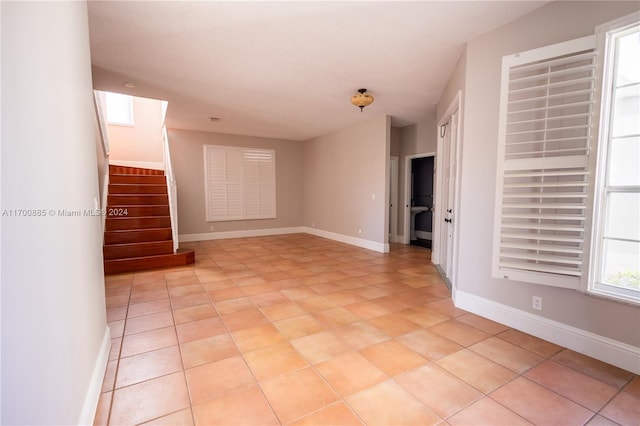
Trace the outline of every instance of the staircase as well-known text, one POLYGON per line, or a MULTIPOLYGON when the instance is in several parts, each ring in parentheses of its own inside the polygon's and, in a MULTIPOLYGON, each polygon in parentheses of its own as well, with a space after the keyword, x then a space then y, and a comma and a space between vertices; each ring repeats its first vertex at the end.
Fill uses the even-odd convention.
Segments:
POLYGON ((157 170, 109 165, 110 175, 104 243, 104 266, 105 274, 111 274, 166 267, 186 265, 195 262, 195 254, 193 250, 179 250, 174 254, 166 180, 163 171, 157 170))

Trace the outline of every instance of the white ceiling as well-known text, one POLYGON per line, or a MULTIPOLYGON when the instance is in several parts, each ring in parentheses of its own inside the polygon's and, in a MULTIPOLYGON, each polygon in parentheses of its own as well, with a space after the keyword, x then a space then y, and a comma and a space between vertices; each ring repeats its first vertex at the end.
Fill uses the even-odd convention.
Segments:
POLYGON ((310 2, 171 2, 159 1, 143 2, 89 1, 89 16, 94 88, 169 101, 167 127, 297 140, 304 140, 358 123, 378 114, 392 115, 392 125, 400 127, 420 121, 434 109, 466 42, 479 35, 526 14, 549 2, 535 1, 516 1, 310 2), (376 101, 361 113, 348 99, 359 88, 367 88, 376 101), (221 117, 220 121, 213 123, 206 121, 209 116, 221 117), (126 89, 123 82, 135 82, 136 88, 126 89))

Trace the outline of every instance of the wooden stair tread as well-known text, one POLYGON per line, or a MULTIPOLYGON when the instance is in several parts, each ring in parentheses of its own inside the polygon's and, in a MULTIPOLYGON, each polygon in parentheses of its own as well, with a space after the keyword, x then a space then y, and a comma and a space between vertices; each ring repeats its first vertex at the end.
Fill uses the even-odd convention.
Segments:
POLYGON ((162 241, 172 241, 172 232, 170 227, 166 228, 148 228, 136 230, 121 230, 105 231, 105 243, 110 244, 143 242, 162 241))
POLYGON ((113 194, 108 196, 107 206, 130 205, 153 205, 168 204, 168 194, 113 194))
POLYGON ((109 274, 185 265, 195 262, 195 252, 191 250, 179 250, 173 254, 173 244, 166 178, 163 171, 123 166, 109 165, 110 178, 107 201, 107 213, 103 252, 105 273, 109 274))
MULTIPOLYGON (((138 190, 161 189, 166 189, 166 185, 158 184, 129 183, 109 183, 110 190, 134 190, 132 189, 138 190)), ((145 191, 140 193, 145 194, 145 191)), ((133 193, 132 191, 127 193, 133 193)))
POLYGON ((106 217, 106 231, 121 230, 143 229, 154 228, 160 228, 171 227, 170 216, 143 216, 139 217, 106 217))
POLYGON ((139 183, 135 182, 133 183, 109 183, 110 189, 131 188, 166 188, 166 184, 156 183, 139 183))
POLYGON ((103 248, 103 254, 105 259, 109 260, 127 258, 147 257, 152 255, 173 254, 173 244, 172 240, 161 240, 159 241, 152 241, 136 242, 109 244, 105 244, 103 248))
POLYGON ((124 272, 128 272, 159 268, 181 266, 195 262, 195 251, 188 249, 179 249, 176 253, 129 258, 105 260, 104 264, 105 274, 112 274, 124 272))
POLYGON ((134 242, 132 243, 121 243, 105 244, 105 247, 129 247, 133 246, 146 245, 160 243, 165 243, 171 240, 160 240, 158 241, 134 242))
POLYGON ((169 204, 147 205, 113 205, 112 203, 107 211, 108 218, 129 217, 145 217, 168 216, 170 215, 169 204))
POLYGON ((109 170, 110 174, 120 174, 143 175, 164 175, 164 170, 151 169, 134 167, 129 166, 109 165, 109 170))
MULTIPOLYGON (((127 196, 131 197, 138 196, 155 196, 159 194, 147 193, 125 193, 123 194, 109 194, 109 196, 117 195, 120 196, 127 196)), ((135 186, 141 186, 139 185, 132 185, 135 186)))
MULTIPOLYGON (((161 216, 136 216, 135 219, 141 219, 170 218, 170 216, 168 215, 163 215, 161 216)), ((108 217, 107 220, 126 220, 131 219, 130 217, 126 216, 116 216, 114 217, 108 217)))
POLYGON ((166 177, 161 175, 134 175, 122 174, 114 175, 110 175, 109 183, 112 184, 161 184, 166 183, 166 177))
MULTIPOLYGON (((145 228, 139 230, 141 231, 164 231, 172 229, 169 227, 160 227, 158 228, 145 228)), ((131 231, 126 229, 124 230, 115 230, 107 231, 104 233, 122 233, 131 232, 131 231)))
POLYGON ((140 174, 120 173, 111 173, 110 176, 113 177, 148 177, 150 178, 163 177, 166 175, 162 174, 140 174))

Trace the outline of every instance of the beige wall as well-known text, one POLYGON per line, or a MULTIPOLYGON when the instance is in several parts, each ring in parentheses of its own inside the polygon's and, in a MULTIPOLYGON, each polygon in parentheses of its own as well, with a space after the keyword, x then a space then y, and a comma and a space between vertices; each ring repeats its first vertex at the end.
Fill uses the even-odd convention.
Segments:
POLYGON ((426 114, 423 120, 415 124, 401 128, 401 141, 400 154, 403 156, 436 151, 436 124, 435 120, 436 116, 435 108, 426 114))
POLYGON ((162 107, 162 102, 157 100, 133 97, 134 126, 114 125, 107 125, 109 140, 109 161, 163 162, 162 107))
POLYGON ((302 215, 303 149, 302 142, 279 140, 248 136, 241 136, 184 130, 168 129, 172 163, 178 190, 179 235, 234 231, 295 227, 302 225, 302 215), (277 219, 272 219, 214 222, 206 222, 205 217, 204 172, 203 144, 272 149, 276 151, 276 199, 277 219), (216 229, 211 232, 211 225, 216 229))
POLYGON ((73 211, 94 208, 94 198, 98 197, 93 93, 91 77, 87 7, 85 2, 1 2, 2 74, 2 153, 2 209, 45 209, 46 216, 2 217, 1 330, 1 424, 16 424, 91 424, 102 384, 110 343, 107 326, 102 258, 102 230, 100 216, 63 217, 57 213, 58 209, 73 211))
POLYGON ((304 226, 380 243, 387 242, 387 228, 388 168, 391 136, 390 117, 380 116, 358 125, 354 126, 304 142, 304 181, 303 200, 304 226), (364 235, 357 235, 360 228, 364 235))
MULTIPOLYGON (((465 89, 464 116, 464 140, 462 144, 460 224, 457 286, 459 290, 565 324, 635 346, 640 346, 638 327, 640 323, 640 308, 593 297, 571 290, 491 278, 491 272, 497 151, 501 56, 593 34, 596 25, 609 21, 638 9, 637 2, 553 2, 520 19, 488 33, 468 43, 466 61, 466 79, 463 86, 456 72, 446 92, 448 97, 459 88, 465 89), (531 310, 533 295, 544 297, 543 312, 531 310)), ((443 96, 441 111, 449 104, 443 96)))
POLYGON ((467 52, 466 46, 458 61, 450 77, 437 106, 437 113, 436 124, 440 122, 449 107, 460 90, 461 93, 461 109, 463 113, 461 117, 461 126, 464 115, 464 106, 465 84, 467 60, 467 52))
POLYGON ((396 127, 392 127, 390 135, 390 156, 400 156, 401 136, 401 128, 396 127))

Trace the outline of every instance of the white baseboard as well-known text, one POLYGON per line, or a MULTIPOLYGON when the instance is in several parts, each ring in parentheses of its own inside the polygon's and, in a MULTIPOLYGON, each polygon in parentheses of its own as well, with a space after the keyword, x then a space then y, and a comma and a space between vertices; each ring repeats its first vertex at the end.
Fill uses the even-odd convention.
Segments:
POLYGON ((599 335, 562 323, 542 317, 468 293, 457 290, 454 295, 454 303, 457 307, 508 326, 610 364, 640 375, 640 348, 599 335))
POLYGON ((296 233, 305 233, 305 227, 289 227, 287 228, 273 228, 249 230, 231 231, 216 232, 192 234, 182 234, 178 237, 180 242, 187 242, 237 238, 252 237, 261 236, 280 235, 296 233))
POLYGON ((304 232, 321 237, 341 242, 375 251, 385 253, 389 252, 389 243, 382 243, 364 239, 322 230, 315 228, 304 227, 304 232))
POLYGON ((178 237, 180 242, 188 242, 237 238, 290 234, 295 233, 306 233, 360 247, 383 253, 389 252, 389 243, 381 243, 322 230, 316 228, 302 227, 289 227, 287 228, 273 228, 249 230, 216 232, 192 234, 182 234, 178 237))
POLYGON ((114 160, 109 159, 109 164, 111 165, 129 167, 144 168, 149 169, 160 170, 164 170, 165 168, 164 162, 158 162, 136 161, 114 160))
POLYGON ((106 326, 103 338, 94 367, 94 368, 78 423, 80 425, 93 425, 94 419, 98 404, 109 356, 111 345, 110 327, 106 326))

